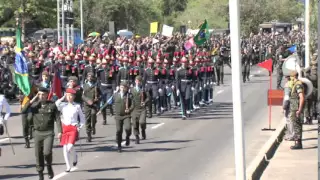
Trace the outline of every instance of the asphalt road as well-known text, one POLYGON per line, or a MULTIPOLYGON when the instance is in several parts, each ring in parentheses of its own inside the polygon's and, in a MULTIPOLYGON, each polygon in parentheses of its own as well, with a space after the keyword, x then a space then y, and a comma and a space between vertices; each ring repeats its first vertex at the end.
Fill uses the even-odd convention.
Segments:
MULTIPOLYGON (((225 179, 234 173, 234 163, 232 103, 232 91, 230 69, 225 66, 225 85, 216 87, 214 94, 214 103, 195 112, 190 119, 182 120, 178 112, 167 112, 161 116, 148 119, 147 140, 142 141, 138 146, 133 141, 129 147, 125 147, 122 154, 116 153, 115 134, 115 124, 113 118, 109 117, 107 126, 100 125, 102 118, 100 115, 97 127, 97 133, 91 143, 86 143, 83 138, 76 146, 79 158, 77 167, 73 168, 71 173, 64 173, 65 166, 61 147, 57 146, 53 149, 55 179, 64 180, 92 180, 96 179, 113 180, 188 180, 225 179)), ((30 180, 37 179, 35 168, 35 158, 33 146, 29 149, 25 149, 22 137, 22 128, 20 115, 14 113, 8 123, 9 130, 14 147, 16 155, 12 153, 8 138, 4 136, 0 137, 0 145, 2 149, 2 157, 0 157, 0 179, 23 179, 30 180)), ((242 85, 243 89, 243 104, 245 127, 246 147, 250 149, 255 146, 255 135, 262 127, 266 125, 265 121, 267 114, 267 93, 269 78, 266 71, 253 66, 251 81, 242 85)), ((13 111, 18 113, 18 105, 12 105, 13 111)), ((247 165, 254 157, 247 157, 247 165)), ((85 135, 83 130, 81 136, 85 135)))

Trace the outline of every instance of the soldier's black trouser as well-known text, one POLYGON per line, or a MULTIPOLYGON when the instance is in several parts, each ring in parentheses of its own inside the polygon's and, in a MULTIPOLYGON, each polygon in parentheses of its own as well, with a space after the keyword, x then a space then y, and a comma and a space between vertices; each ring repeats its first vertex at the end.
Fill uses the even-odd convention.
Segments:
POLYGON ((219 86, 220 83, 224 84, 223 83, 224 73, 224 69, 223 65, 221 66, 217 66, 215 67, 216 71, 217 79, 216 80, 219 86))
MULTIPOLYGON (((101 101, 101 105, 104 105, 110 98, 113 94, 113 90, 112 86, 105 86, 101 85, 100 89, 102 93, 102 97, 100 103, 101 101)), ((100 112, 102 113, 103 121, 105 122, 107 121, 107 117, 106 108, 105 108, 100 112)), ((112 105, 108 106, 109 110, 110 108, 110 113, 113 114, 113 109, 112 105)))
POLYGON ((281 68, 278 68, 277 71, 277 89, 280 89, 281 88, 281 84, 283 76, 283 72, 281 68))
POLYGON ((161 79, 160 81, 159 90, 159 103, 158 103, 161 109, 162 108, 167 108, 167 104, 166 93, 166 88, 165 79, 161 79))
POLYGON ((123 126, 124 126, 126 134, 126 138, 128 138, 130 137, 132 132, 131 127, 131 117, 129 116, 123 116, 115 115, 116 129, 116 138, 118 146, 121 146, 123 130, 123 126))
POLYGON ((159 101, 159 91, 158 93, 159 88, 158 84, 152 83, 147 83, 146 86, 146 91, 149 92, 151 99, 152 97, 152 102, 151 100, 149 104, 148 102, 148 109, 151 116, 152 116, 152 112, 154 114, 156 113, 156 109, 157 110, 159 114, 161 109, 160 106, 161 108, 159 101), (152 105, 154 105, 154 110, 152 109, 152 105))
POLYGON ((35 157, 36 155, 36 169, 38 172, 42 172, 44 169, 45 162, 43 161, 46 161, 47 167, 51 167, 52 163, 52 151, 54 139, 54 131, 39 131, 35 130, 34 135, 35 157))
POLYGON ((85 105, 84 107, 84 111, 86 122, 85 121, 86 130, 87 134, 90 134, 95 127, 97 122, 97 115, 96 117, 97 112, 96 108, 91 106, 85 105))
POLYGON ((147 112, 146 109, 142 109, 144 110, 133 110, 132 114, 131 115, 133 126, 134 135, 137 136, 140 134, 139 127, 140 124, 141 131, 145 131, 147 126, 146 123, 146 116, 147 112))
POLYGON ((181 82, 180 93, 180 99, 182 111, 182 115, 186 115, 186 111, 190 111, 192 109, 191 106, 192 108, 191 99, 192 98, 191 95, 192 95, 191 88, 191 82, 181 82))
POLYGON ((32 114, 30 113, 23 113, 25 114, 21 114, 22 121, 23 135, 24 138, 27 139, 30 137, 28 136, 32 136, 33 130, 33 123, 32 114))

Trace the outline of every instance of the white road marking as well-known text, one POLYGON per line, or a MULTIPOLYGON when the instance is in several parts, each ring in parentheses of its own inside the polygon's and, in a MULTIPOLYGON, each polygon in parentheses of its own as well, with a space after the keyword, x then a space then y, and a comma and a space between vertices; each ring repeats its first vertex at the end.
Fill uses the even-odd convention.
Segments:
POLYGON ((159 124, 154 126, 150 129, 155 129, 165 124, 166 123, 161 123, 159 124))
POLYGON ((220 90, 216 93, 218 94, 222 93, 224 90, 220 90))
MULTIPOLYGON (((58 179, 63 177, 64 176, 68 174, 67 172, 63 172, 59 174, 55 176, 54 176, 53 180, 58 180, 58 179)), ((78 169, 77 167, 72 167, 70 171, 71 172, 72 172, 78 169)))
POLYGON ((0 139, 0 142, 4 142, 10 139, 8 138, 3 138, 5 139, 0 139))

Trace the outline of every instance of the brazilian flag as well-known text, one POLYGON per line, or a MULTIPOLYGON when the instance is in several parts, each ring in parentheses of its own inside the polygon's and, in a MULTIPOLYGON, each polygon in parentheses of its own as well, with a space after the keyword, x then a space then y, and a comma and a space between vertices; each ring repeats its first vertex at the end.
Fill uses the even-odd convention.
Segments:
POLYGON ((25 96, 27 96, 30 94, 31 90, 31 88, 29 80, 28 68, 27 61, 25 57, 23 50, 22 52, 23 46, 21 38, 21 27, 19 21, 18 24, 16 31, 16 47, 15 51, 16 51, 15 61, 14 68, 15 66, 15 71, 14 75, 15 81, 20 90, 22 91, 25 96))
POLYGON ((209 32, 207 21, 205 20, 199 27, 200 29, 196 36, 195 35, 194 40, 195 44, 200 45, 204 44, 209 38, 210 35, 209 32))

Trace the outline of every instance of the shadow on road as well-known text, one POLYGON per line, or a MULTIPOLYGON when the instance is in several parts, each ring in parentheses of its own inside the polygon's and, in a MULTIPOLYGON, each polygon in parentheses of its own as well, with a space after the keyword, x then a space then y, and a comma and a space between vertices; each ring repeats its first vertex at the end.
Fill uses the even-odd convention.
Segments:
POLYGON ((182 147, 180 148, 156 148, 140 149, 128 150, 124 150, 125 153, 130 152, 160 152, 173 151, 183 149, 187 147, 182 147))
POLYGON ((17 175, 12 174, 8 175, 0 175, 0 179, 5 179, 3 180, 8 179, 21 179, 30 177, 37 176, 37 174, 21 174, 17 175))
POLYGON ((112 171, 126 170, 129 169, 137 169, 141 167, 135 166, 129 166, 127 167, 122 167, 108 168, 92 169, 77 170, 76 172, 97 172, 112 171))
POLYGON ((163 140, 161 141, 153 141, 142 143, 140 144, 159 144, 174 143, 185 143, 194 141, 196 140, 163 140))
POLYGON ((96 178, 94 179, 87 179, 90 180, 126 180, 123 178, 96 178))
MULTIPOLYGON (((23 169, 34 168, 37 166, 34 164, 27 164, 25 165, 19 165, 5 166, 0 166, 0 168, 8 168, 19 169, 23 169)), ((52 163, 52 166, 59 165, 65 165, 65 163, 52 163)), ((1 175, 0 178, 1 180, 1 175)))

